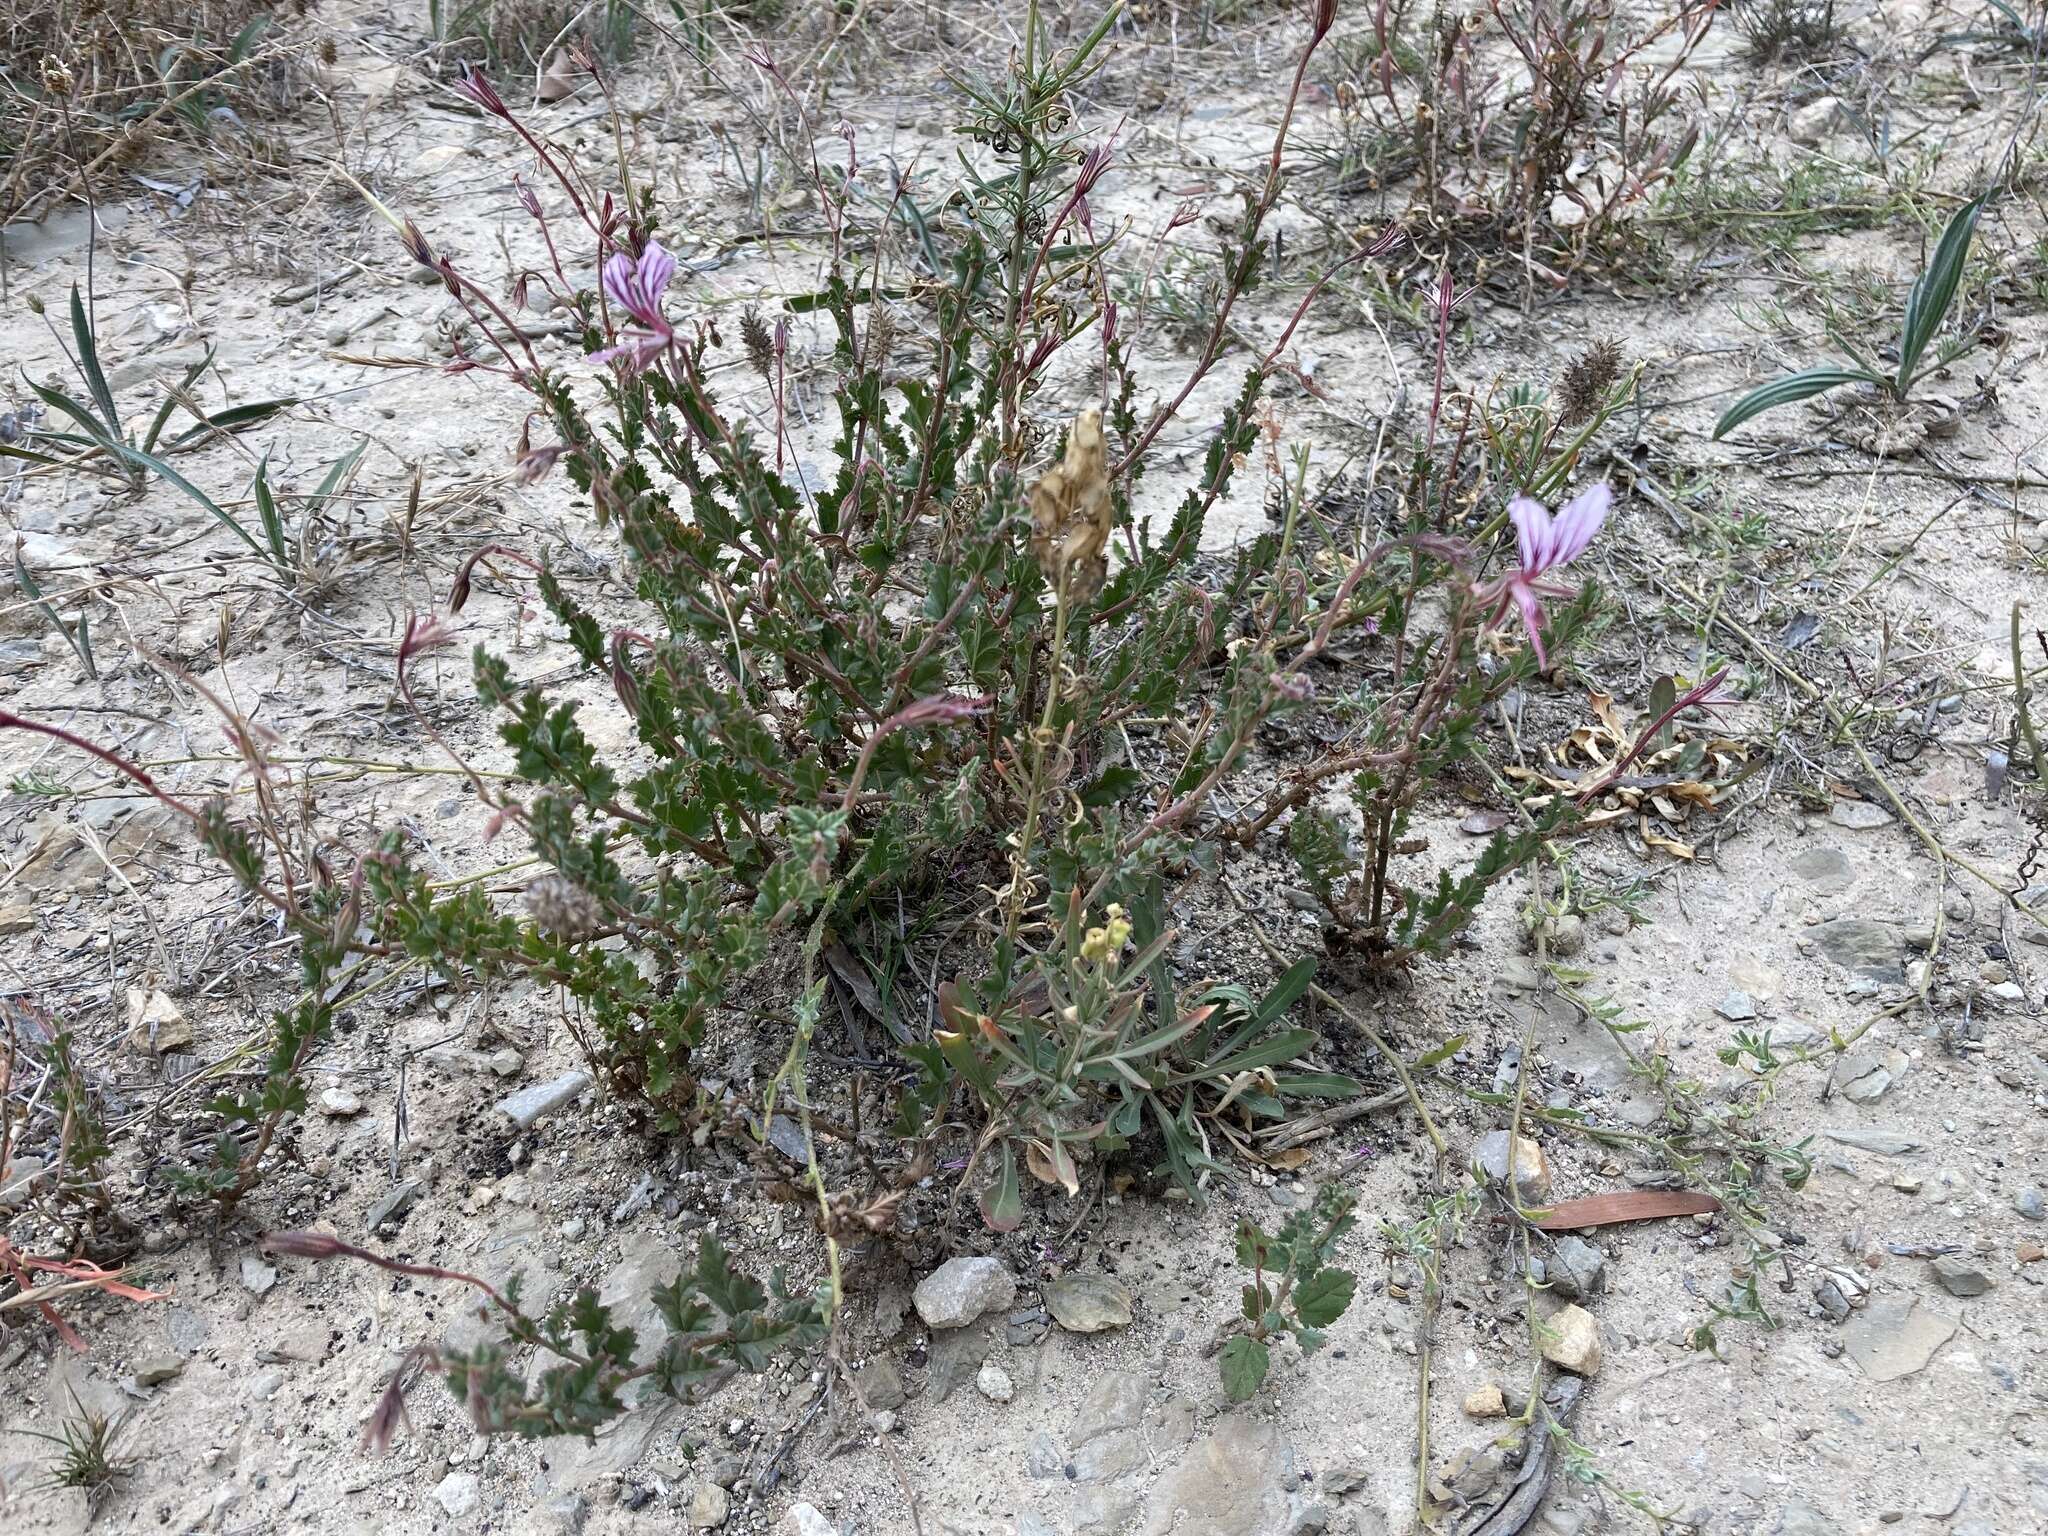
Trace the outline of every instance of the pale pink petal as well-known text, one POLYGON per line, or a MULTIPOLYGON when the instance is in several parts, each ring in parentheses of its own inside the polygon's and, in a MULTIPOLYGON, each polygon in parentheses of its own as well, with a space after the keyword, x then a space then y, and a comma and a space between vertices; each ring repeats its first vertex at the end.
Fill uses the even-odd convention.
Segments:
POLYGON ((1546 673, 1549 669, 1542 638, 1544 616, 1538 596, 1533 588, 1516 580, 1510 584, 1509 593, 1519 610, 1537 660, 1538 670, 1546 673))
POLYGON ((1526 495, 1517 495, 1510 501, 1508 512, 1517 534, 1521 569, 1525 574, 1536 574, 1549 567, 1546 556, 1550 546, 1552 521, 1550 513, 1541 503, 1526 495))
POLYGON ((657 241, 650 240, 641 256, 638 273, 642 289, 646 296, 650 311, 658 313, 662 298, 677 269, 677 264, 673 256, 657 241))
POLYGON ((602 276, 604 290, 612 301, 631 312, 634 306, 633 288, 636 270, 632 257, 622 252, 613 255, 605 264, 602 276))
POLYGON ((1602 480, 1562 505, 1554 519, 1551 567, 1564 566, 1582 554, 1601 530, 1611 510, 1612 494, 1608 484, 1602 480))
POLYGON ((658 242, 650 241, 637 262, 624 252, 615 253, 603 268, 603 285, 608 297, 643 325, 653 330, 666 330, 666 322, 662 312, 662 297, 676 270, 676 261, 658 242))

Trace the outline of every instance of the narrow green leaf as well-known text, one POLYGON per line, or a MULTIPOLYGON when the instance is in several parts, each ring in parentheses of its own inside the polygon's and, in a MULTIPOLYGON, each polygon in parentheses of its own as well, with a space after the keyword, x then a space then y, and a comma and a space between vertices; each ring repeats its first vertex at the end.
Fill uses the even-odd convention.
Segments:
POLYGON ((1218 1356, 1219 1370, 1226 1395, 1232 1402, 1245 1402, 1256 1392, 1266 1377, 1270 1362, 1269 1350, 1264 1343, 1245 1334, 1239 1334, 1229 1341, 1218 1356))
POLYGON ((1289 1062, 1297 1058, 1317 1043, 1318 1036, 1308 1029, 1293 1029, 1279 1032, 1211 1064, 1205 1064, 1190 1073, 1180 1075, 1175 1081, 1189 1081, 1218 1076, 1226 1076, 1239 1072, 1289 1062))
POLYGON ((218 432, 237 431, 265 420, 300 403, 300 397, 279 397, 232 406, 203 416, 197 423, 174 436, 164 446, 166 450, 175 449, 203 440, 218 432))
POLYGON ((1914 381, 1920 358, 1942 323, 1958 289, 1983 201, 1980 197, 1968 203, 1956 213, 1945 229, 1928 266, 1909 292, 1902 327, 1896 388, 1902 396, 1914 381))
POLYGON ((1459 1034, 1448 1039, 1426 1053, 1411 1064, 1411 1071, 1420 1072, 1451 1058, 1467 1043, 1467 1034, 1459 1034))
POLYGON ((162 433, 174 409, 179 405, 200 375, 211 363, 215 354, 210 346, 202 358, 190 366, 176 389, 168 389, 141 444, 142 451, 155 452, 162 433))
POLYGON ((110 442, 104 445, 106 451, 125 462, 152 471, 193 499, 258 554, 266 553, 261 544, 231 515, 162 459, 122 444, 110 442))
POLYGON ((354 450, 336 460, 308 500, 306 509, 309 513, 317 511, 332 497, 367 449, 368 439, 363 439, 354 450))
POLYGON ((252 485, 253 496, 273 560, 282 569, 289 567, 282 517, 267 477, 269 455, 267 451, 259 462, 252 485))
POLYGON ((62 467, 65 461, 50 455, 12 445, 0 444, 0 457, 17 459, 48 467, 62 467))
MULTIPOLYGON (((82 427, 93 444, 103 449, 109 449, 115 440, 108 428, 84 405, 62 391, 28 381, 31 389, 44 403, 68 416, 82 427)), ((46 437, 52 434, 38 433, 46 437)))
POLYGON ((88 617, 81 609, 76 627, 75 635, 68 635, 89 679, 97 680, 97 670, 90 642, 88 617))
POLYGON ((70 300, 70 316, 81 369, 90 393, 102 412, 109 436, 121 438, 120 416, 97 354, 96 339, 78 286, 73 283, 70 300))
POLYGON ((1276 1074, 1275 1086, 1281 1098, 1309 1097, 1341 1099, 1357 1097, 1363 1093, 1364 1087, 1357 1079, 1341 1074, 1322 1072, 1276 1074))
POLYGON ((1314 980, 1319 964, 1313 956, 1304 956, 1288 968, 1261 1000, 1256 1017, 1261 1026, 1275 1022, 1305 993, 1314 980))
POLYGON ((1760 386, 1741 397, 1717 422, 1711 438, 1718 440, 1736 427, 1762 412, 1814 396, 1845 385, 1863 382, 1885 388, 1887 381, 1867 372, 1836 367, 1818 367, 1780 377, 1760 386))
POLYGON ((17 535, 13 551, 14 569, 18 586, 31 599, 47 620, 64 638, 80 661, 89 678, 97 680, 97 670, 91 651, 86 617, 82 608, 75 632, 65 624, 54 608, 48 603, 40 586, 33 577, 22 556, 22 539, 17 535))

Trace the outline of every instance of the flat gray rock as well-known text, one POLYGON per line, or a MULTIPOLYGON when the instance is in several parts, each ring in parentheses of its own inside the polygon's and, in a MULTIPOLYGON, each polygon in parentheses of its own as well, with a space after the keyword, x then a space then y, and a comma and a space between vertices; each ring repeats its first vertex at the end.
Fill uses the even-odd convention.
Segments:
POLYGON ((1837 800, 1830 808, 1829 821, 1838 827, 1858 831, 1876 830, 1892 824, 1895 819, 1890 813, 1874 802, 1859 800, 1837 800))
POLYGON ((1829 1129, 1823 1133, 1836 1143, 1881 1155, 1892 1156, 1908 1155, 1925 1149, 1925 1142, 1903 1131, 1884 1129, 1829 1129))
POLYGON ((1791 858, 1789 868, 1797 878, 1825 894, 1839 893, 1855 882, 1855 872, 1852 863, 1841 850, 1825 846, 1805 849, 1791 858))
POLYGON ((1834 1089, 1853 1103, 1871 1103, 1884 1095, 1909 1069, 1910 1061, 1905 1051, 1875 1044, 1852 1050, 1838 1059, 1833 1074, 1834 1089))
POLYGON ((1128 1326, 1134 1317, 1131 1293, 1117 1281, 1101 1275, 1069 1274, 1041 1286, 1041 1295, 1046 1309, 1061 1328, 1074 1333, 1094 1333, 1128 1326))
POLYGON ((522 1129, 530 1128, 543 1117, 568 1106, 592 1084, 591 1074, 580 1069, 568 1072, 546 1082, 527 1086, 498 1101, 497 1109, 522 1129))
POLYGON ((1221 1420, 1214 1432, 1188 1449, 1179 1462, 1159 1479, 1150 1497, 1144 1536, 1284 1536, 1298 1529, 1297 1499, 1288 1491, 1298 1485, 1292 1450, 1274 1425, 1231 1415, 1221 1420))
POLYGON ((1860 918, 1843 918, 1816 925, 1806 933, 1830 961, 1857 976, 1879 982, 1896 982, 1903 978, 1902 954, 1904 943, 1902 930, 1896 924, 1860 918))
POLYGON ((1896 1300, 1874 1303, 1844 1325, 1841 1335, 1847 1353, 1872 1381, 1889 1382, 1920 1371, 1956 1332, 1957 1321, 1908 1301, 1896 1300))

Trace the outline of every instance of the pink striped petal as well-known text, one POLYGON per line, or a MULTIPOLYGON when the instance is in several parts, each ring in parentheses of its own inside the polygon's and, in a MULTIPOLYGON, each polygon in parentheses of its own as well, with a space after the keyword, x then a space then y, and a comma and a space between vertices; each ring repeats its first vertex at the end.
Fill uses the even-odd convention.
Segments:
POLYGON ((1524 574, 1534 575, 1548 568, 1547 554, 1551 544, 1552 517, 1541 503, 1526 495, 1517 495, 1510 502, 1508 512, 1517 534, 1521 569, 1524 574))
POLYGON ((1562 566, 1569 563, 1585 551, 1604 525, 1612 507, 1612 493, 1608 484, 1602 480, 1561 506, 1554 521, 1550 567, 1562 566))
POLYGON ((1509 593, 1518 608, 1535 655, 1540 672, 1547 672, 1549 668, 1542 637, 1544 617, 1539 598, 1535 590, 1522 582, 1511 582, 1509 593))

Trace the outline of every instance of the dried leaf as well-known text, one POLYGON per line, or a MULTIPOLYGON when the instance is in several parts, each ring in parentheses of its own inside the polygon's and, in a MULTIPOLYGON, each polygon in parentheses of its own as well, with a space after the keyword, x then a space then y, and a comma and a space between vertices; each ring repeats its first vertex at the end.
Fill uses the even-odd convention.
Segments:
POLYGON ((1062 1144, 1054 1141, 1049 1147, 1033 1142, 1026 1146, 1026 1165, 1030 1172, 1043 1183, 1060 1185, 1071 1198, 1079 1193, 1078 1176, 1073 1159, 1062 1144))
POLYGON ((1106 550, 1111 530, 1112 507, 1100 410, 1090 408, 1080 413, 1069 432, 1063 461, 1049 470, 1032 490, 1033 552, 1042 573, 1057 589, 1064 578, 1068 599, 1084 601, 1094 596, 1107 576, 1106 550))
POLYGON ((1692 846, 1663 836, 1652 830, 1649 818, 1645 816, 1639 819, 1639 832, 1647 846, 1663 850, 1679 858, 1690 861, 1696 858, 1696 851, 1692 846))
POLYGON ((1533 1224, 1547 1232, 1718 1211, 1723 1207, 1717 1198, 1700 1192, 1643 1190, 1606 1194, 1558 1202, 1548 1207, 1542 1218, 1533 1224))
POLYGON ((1593 691, 1589 696, 1590 705, 1596 717, 1616 740, 1627 740, 1627 732, 1615 709, 1612 695, 1593 691))
POLYGON ((550 61, 537 86, 537 98, 543 103, 555 103, 574 96, 582 83, 582 77, 567 51, 557 51, 550 61))

